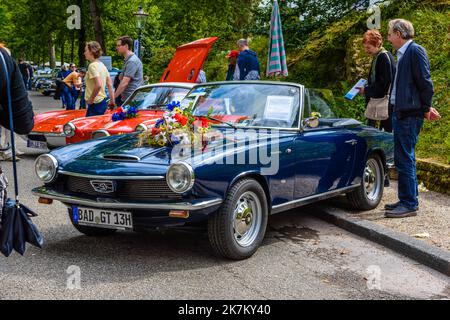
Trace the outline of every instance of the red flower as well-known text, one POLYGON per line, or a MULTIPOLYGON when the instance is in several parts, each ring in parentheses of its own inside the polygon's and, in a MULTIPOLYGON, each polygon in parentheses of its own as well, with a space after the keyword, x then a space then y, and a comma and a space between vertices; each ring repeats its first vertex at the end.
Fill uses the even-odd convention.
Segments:
POLYGON ((153 127, 152 130, 152 135, 154 136, 158 135, 161 131, 161 129, 159 128, 153 127))
POLYGON ((124 111, 122 107, 118 107, 120 108, 117 108, 116 113, 119 114, 124 112, 124 111))
POLYGON ((180 114, 176 114, 174 117, 174 119, 178 122, 183 126, 185 126, 187 124, 188 120, 188 118, 180 114))
POLYGON ((203 118, 201 121, 201 124, 202 128, 206 128, 209 127, 209 123, 208 119, 203 118))

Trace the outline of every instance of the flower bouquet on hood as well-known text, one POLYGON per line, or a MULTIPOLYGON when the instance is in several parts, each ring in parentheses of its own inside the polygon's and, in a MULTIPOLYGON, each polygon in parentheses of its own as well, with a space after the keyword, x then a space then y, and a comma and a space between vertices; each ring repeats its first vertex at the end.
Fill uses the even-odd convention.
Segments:
POLYGON ((164 114, 163 118, 158 120, 151 130, 140 134, 139 145, 142 146, 147 145, 155 147, 173 146, 180 145, 198 145, 202 146, 208 139, 208 133, 211 128, 211 124, 208 118, 213 112, 213 108, 210 109, 207 116, 203 117, 198 117, 193 115, 193 107, 192 103, 186 107, 182 107, 180 102, 175 101, 167 106, 168 110, 164 114))
POLYGON ((138 110, 136 107, 128 106, 130 107, 123 108, 121 107, 117 108, 116 112, 114 113, 112 117, 112 121, 115 122, 127 119, 137 118, 138 116, 138 110))

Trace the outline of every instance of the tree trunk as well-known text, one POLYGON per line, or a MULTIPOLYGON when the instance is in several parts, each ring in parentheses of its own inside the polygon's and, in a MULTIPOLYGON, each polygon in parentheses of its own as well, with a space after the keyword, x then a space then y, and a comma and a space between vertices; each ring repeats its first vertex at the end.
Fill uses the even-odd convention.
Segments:
POLYGON ((65 60, 64 55, 65 57, 65 41, 64 37, 61 41, 61 66, 64 65, 65 60))
POLYGON ((82 21, 81 28, 78 32, 78 64, 81 68, 86 66, 86 60, 84 55, 84 51, 86 42, 86 38, 85 25, 83 22, 86 21, 85 17, 82 12, 85 12, 83 5, 83 0, 77 0, 77 4, 82 10, 81 9, 82 15, 82 21))
POLYGON ((106 46, 105 46, 103 30, 101 21, 100 12, 98 5, 96 0, 89 0, 90 6, 90 10, 94 28, 95 37, 97 42, 101 45, 103 52, 104 55, 106 55, 106 46))
POLYGON ((71 40, 71 62, 74 63, 75 59, 74 54, 75 38, 75 31, 72 31, 71 40))
POLYGON ((50 61, 49 60, 50 66, 52 69, 56 68, 56 53, 54 41, 53 36, 51 33, 49 33, 48 38, 48 53, 50 61))
POLYGON ((79 66, 81 66, 85 67, 86 65, 86 61, 84 53, 86 41, 86 37, 85 30, 83 27, 79 30, 78 41, 78 60, 79 66))

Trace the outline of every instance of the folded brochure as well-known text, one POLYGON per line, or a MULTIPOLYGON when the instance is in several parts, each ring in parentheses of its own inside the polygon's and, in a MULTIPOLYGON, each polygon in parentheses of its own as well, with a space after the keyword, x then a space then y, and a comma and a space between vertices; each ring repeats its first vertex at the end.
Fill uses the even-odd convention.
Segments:
POLYGON ((366 86, 367 80, 363 79, 360 79, 356 85, 345 95, 345 98, 349 100, 353 100, 359 93, 359 88, 366 86))

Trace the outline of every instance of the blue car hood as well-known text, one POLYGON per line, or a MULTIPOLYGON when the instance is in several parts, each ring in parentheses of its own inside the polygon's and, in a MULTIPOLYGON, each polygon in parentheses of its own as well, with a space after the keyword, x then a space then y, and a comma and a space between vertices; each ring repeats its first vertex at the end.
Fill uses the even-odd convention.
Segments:
MULTIPOLYGON (((52 154, 58 161, 61 170, 87 174, 118 175, 161 175, 166 173, 168 167, 172 162, 185 161, 191 162, 193 166, 200 165, 207 159, 225 157, 226 154, 244 152, 255 146, 260 146, 266 143, 251 143, 234 148, 228 148, 224 145, 220 143, 220 149, 213 149, 215 142, 210 142, 205 146, 205 151, 191 158, 189 153, 188 158, 180 154, 176 148, 174 151, 172 147, 152 147, 139 145, 139 139, 136 134, 127 134, 129 135, 115 136, 97 140, 93 140, 69 146, 53 151, 52 154)), ((226 141, 226 144, 234 145, 247 138, 247 134, 244 132, 235 135, 233 139, 226 141)), ((222 132, 226 129, 219 128, 215 130, 222 132)))
POLYGON ((139 146, 139 140, 136 134, 125 135, 117 136, 70 145, 56 150, 51 153, 58 161, 59 169, 65 171, 87 174, 100 175, 142 175, 148 173, 148 175, 160 174, 165 174, 170 163, 171 149, 166 147, 161 148, 145 147, 139 146))

